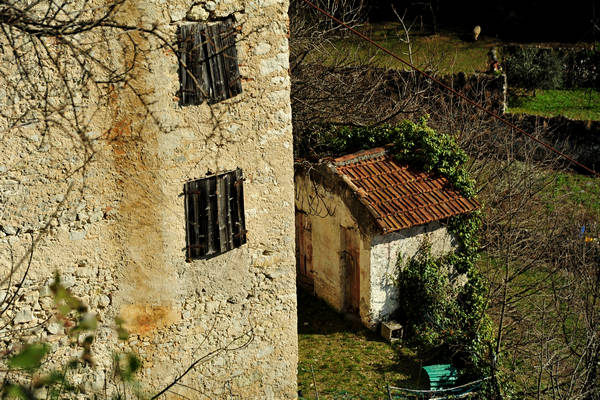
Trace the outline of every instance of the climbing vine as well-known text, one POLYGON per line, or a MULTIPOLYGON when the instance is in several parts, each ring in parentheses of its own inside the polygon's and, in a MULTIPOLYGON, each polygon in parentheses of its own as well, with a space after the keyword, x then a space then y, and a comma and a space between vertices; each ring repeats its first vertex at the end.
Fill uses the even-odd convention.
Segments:
MULTIPOLYGON (((475 265, 479 249, 478 232, 481 220, 481 213, 476 211, 471 213, 449 218, 447 226, 457 245, 454 251, 441 257, 434 257, 431 253, 431 245, 424 242, 415 256, 407 260, 399 259, 397 284, 401 293, 397 318, 404 323, 407 334, 414 342, 460 368, 467 377, 480 377, 489 373, 490 367, 488 353, 491 341, 491 322, 485 313, 486 305, 486 284, 475 265), (455 285, 453 279, 462 275, 465 279, 464 285, 455 285)), ((468 157, 451 135, 437 132, 427 125, 427 117, 423 117, 417 123, 405 121, 395 126, 361 127, 329 127, 318 133, 324 144, 320 149, 340 154, 387 145, 397 160, 424 171, 443 176, 466 198, 474 197, 474 184, 464 167, 468 157)))

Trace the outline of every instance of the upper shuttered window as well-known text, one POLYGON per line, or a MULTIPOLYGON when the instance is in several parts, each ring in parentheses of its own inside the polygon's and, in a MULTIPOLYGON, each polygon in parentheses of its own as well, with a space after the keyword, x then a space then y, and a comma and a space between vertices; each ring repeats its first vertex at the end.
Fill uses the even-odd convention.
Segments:
POLYGON ((236 35, 236 29, 232 19, 217 22, 197 23, 184 25, 179 28, 179 55, 180 105, 196 105, 206 101, 210 103, 215 103, 234 96, 242 92, 235 41, 236 35))
POLYGON ((186 226, 186 255, 187 260, 214 256, 225 252, 246 243, 246 237, 243 194, 243 177, 241 168, 236 170, 208 176, 202 179, 187 182, 184 186, 186 226))

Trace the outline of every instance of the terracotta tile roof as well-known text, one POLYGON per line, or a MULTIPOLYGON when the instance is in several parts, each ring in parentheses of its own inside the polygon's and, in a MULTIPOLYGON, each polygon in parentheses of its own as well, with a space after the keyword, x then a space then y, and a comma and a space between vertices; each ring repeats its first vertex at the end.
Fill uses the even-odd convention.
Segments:
POLYGON ((481 205, 475 200, 466 198, 452 188, 445 178, 414 170, 397 162, 382 147, 343 156, 333 160, 336 170, 353 189, 359 194, 361 202, 367 206, 381 228, 387 233, 439 220, 475 210, 481 205))

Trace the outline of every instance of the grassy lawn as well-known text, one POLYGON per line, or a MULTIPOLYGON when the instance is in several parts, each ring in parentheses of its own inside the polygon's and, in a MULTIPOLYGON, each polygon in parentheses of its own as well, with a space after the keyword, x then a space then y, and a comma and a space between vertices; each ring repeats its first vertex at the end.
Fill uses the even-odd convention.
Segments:
POLYGON ((548 204, 551 208, 554 202, 568 202, 574 208, 582 208, 586 210, 588 214, 593 215, 600 216, 600 179, 588 176, 572 173, 557 173, 555 182, 544 195, 548 199, 548 204))
POLYGON ((386 398, 386 384, 411 388, 419 388, 421 380, 419 374, 422 362, 412 350, 397 345, 391 346, 378 335, 360 326, 358 322, 349 320, 334 311, 319 299, 299 290, 298 295, 298 316, 299 350, 298 385, 304 399, 316 399, 311 368, 312 366, 320 399, 379 399, 386 398))
POLYGON ((526 113, 547 116, 551 116, 562 115, 569 118, 584 120, 600 120, 600 91, 588 89, 578 89, 576 90, 538 90, 535 96, 522 96, 514 95, 509 97, 509 112, 514 113, 526 113))
MULTIPOLYGON (((413 61, 418 67, 445 73, 463 72, 467 73, 480 72, 487 70, 487 54, 491 47, 501 44, 497 40, 484 37, 475 42, 453 32, 441 32, 435 35, 419 33, 417 29, 412 29, 410 35, 412 47, 413 61)), ((351 35, 345 40, 333 43, 333 48, 327 48, 327 59, 323 60, 312 59, 312 61, 333 65, 339 63, 341 59, 345 64, 354 65, 369 63, 375 66, 396 69, 407 69, 406 66, 363 40, 351 35)), ((367 24, 360 28, 361 32, 386 48, 408 61, 408 45, 401 40, 405 38, 401 25, 393 22, 376 24, 367 24)))

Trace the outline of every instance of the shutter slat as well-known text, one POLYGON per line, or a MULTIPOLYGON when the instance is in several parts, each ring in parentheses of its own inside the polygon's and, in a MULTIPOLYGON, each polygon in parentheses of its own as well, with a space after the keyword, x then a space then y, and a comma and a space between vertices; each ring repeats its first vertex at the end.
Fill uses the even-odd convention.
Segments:
POLYGON ((235 180, 235 176, 231 174, 227 174, 226 177, 227 179, 225 183, 225 198, 227 210, 226 211, 226 215, 227 239, 228 249, 232 249, 234 247, 233 236, 232 211, 233 202, 232 193, 232 185, 235 180))
POLYGON ((212 24, 207 27, 207 39, 206 46, 209 72, 210 71, 212 95, 209 101, 210 103, 217 102, 223 99, 223 95, 222 66, 220 50, 220 24, 212 24))
POLYGON ((197 256, 205 256, 208 250, 207 244, 208 230, 208 214, 209 210, 207 201, 208 195, 200 181, 195 181, 195 188, 197 205, 199 212, 196 222, 199 228, 198 229, 199 234, 197 238, 197 243, 195 243, 197 247, 197 256))
POLYGON ((191 48, 190 41, 191 41, 190 34, 190 30, 191 26, 188 25, 179 27, 179 44, 180 48, 179 57, 179 66, 180 88, 180 100, 181 104, 189 104, 190 100, 190 95, 188 87, 189 74, 192 66, 187 64, 191 61, 191 57, 188 56, 191 48))
MULTIPOLYGON (((178 32, 179 54, 178 53, 179 61, 179 67, 180 93, 180 104, 186 104, 187 94, 185 90, 187 78, 187 73, 186 69, 187 63, 186 59, 187 53, 187 47, 185 43, 185 36, 186 26, 180 26, 178 32)), ((186 183, 184 186, 184 194, 186 189, 187 185, 186 183)))
POLYGON ((223 61, 227 95, 228 98, 233 97, 242 92, 241 83, 241 78, 239 72, 236 44, 235 42, 236 36, 235 26, 231 20, 228 20, 223 23, 224 27, 223 32, 223 61))
POLYGON ((206 37, 206 24, 197 24, 194 36, 194 48, 195 52, 193 57, 194 69, 194 92, 196 99, 196 104, 200 104, 211 96, 210 89, 209 73, 207 65, 207 59, 205 47, 206 37))
MULTIPOLYGON (((194 246, 191 253, 193 257, 197 257, 203 254, 202 249, 197 246, 201 243, 201 239, 202 235, 200 223, 203 219, 202 206, 200 200, 201 196, 197 194, 191 194, 191 202, 193 213, 192 236, 192 240, 189 242, 194 246)), ((191 186, 193 193, 198 193, 199 189, 198 182, 193 182, 191 186)))
POLYGON ((194 220, 190 214, 189 207, 190 209, 190 194, 188 194, 190 190, 191 182, 189 182, 184 184, 184 208, 186 227, 186 260, 188 261, 192 259, 191 246, 189 246, 193 243, 191 235, 191 228, 194 220))
POLYGON ((235 228, 236 247, 246 243, 246 237, 245 222, 244 209, 243 186, 243 177, 242 170, 238 168, 235 172, 236 206, 237 216, 237 225, 235 228))
POLYGON ((204 179, 205 193, 206 203, 207 219, 206 217, 207 222, 206 253, 208 255, 213 253, 215 248, 214 237, 214 230, 215 222, 213 218, 213 207, 214 207, 211 194, 211 179, 204 179))
POLYGON ((188 93, 188 104, 198 104, 202 101, 202 97, 199 96, 198 85, 201 79, 199 66, 201 65, 200 57, 202 57, 202 53, 201 44, 199 47, 199 32, 201 31, 201 27, 193 24, 189 32, 188 67, 188 79, 186 83, 186 90, 188 93))
POLYGON ((217 97, 218 101, 220 101, 228 98, 227 84, 224 59, 224 53, 225 47, 223 42, 223 38, 225 30, 224 23, 220 23, 215 25, 215 30, 216 46, 217 54, 216 59, 218 75, 218 79, 215 86, 216 86, 219 93, 217 97))
POLYGON ((218 209, 218 228, 220 247, 220 251, 224 252, 228 250, 227 243, 228 242, 227 237, 226 215, 227 209, 225 191, 225 180, 227 175, 223 175, 218 178, 217 183, 217 190, 216 190, 218 209))

